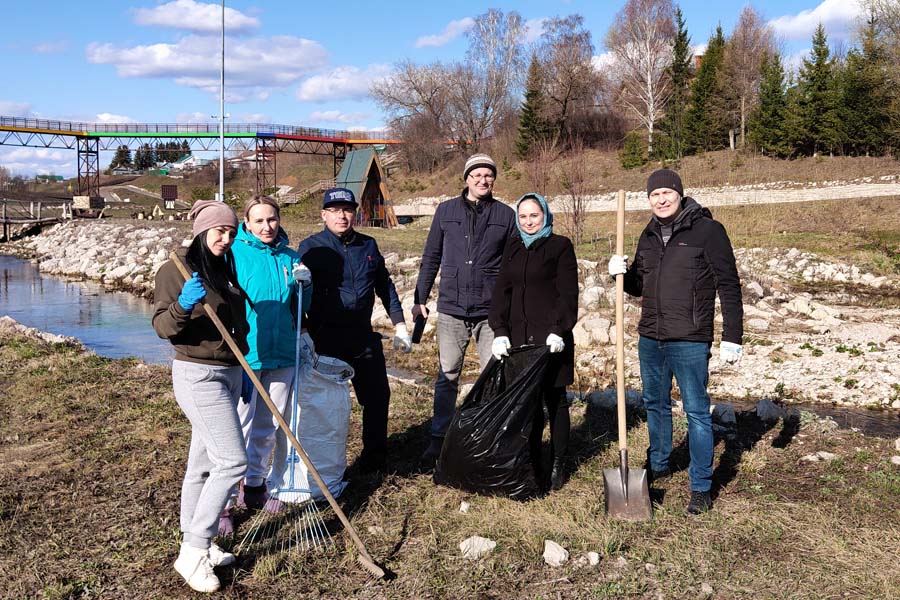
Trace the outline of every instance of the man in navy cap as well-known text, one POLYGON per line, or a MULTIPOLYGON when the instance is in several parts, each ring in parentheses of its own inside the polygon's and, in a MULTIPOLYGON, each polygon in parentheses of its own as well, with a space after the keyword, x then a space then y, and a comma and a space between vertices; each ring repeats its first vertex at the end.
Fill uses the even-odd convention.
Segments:
POLYGON ((387 427, 390 392, 380 334, 372 330, 371 319, 376 295, 380 298, 395 326, 394 349, 411 352, 411 341, 405 324, 401 302, 374 238, 355 231, 354 226, 358 205, 352 191, 345 188, 334 188, 325 191, 321 215, 325 229, 303 240, 298 250, 302 262, 312 273, 314 292, 305 325, 314 341, 316 353, 345 361, 354 368, 355 374, 352 381, 358 402, 362 405, 363 451, 357 464, 365 471, 380 471, 385 469, 387 454, 387 427))

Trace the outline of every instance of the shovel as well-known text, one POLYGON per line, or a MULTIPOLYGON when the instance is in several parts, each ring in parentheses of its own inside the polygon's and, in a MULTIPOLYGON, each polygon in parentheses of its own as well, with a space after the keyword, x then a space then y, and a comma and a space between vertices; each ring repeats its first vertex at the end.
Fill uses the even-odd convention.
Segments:
MULTIPOLYGON (((603 469, 605 508, 608 515, 618 518, 633 521, 650 519, 652 514, 647 473, 645 469, 629 470, 628 461, 624 369, 624 274, 616 275, 616 375, 618 440, 620 464, 618 469, 603 469)), ((618 194, 616 255, 624 255, 624 236, 625 192, 621 189, 618 194)))

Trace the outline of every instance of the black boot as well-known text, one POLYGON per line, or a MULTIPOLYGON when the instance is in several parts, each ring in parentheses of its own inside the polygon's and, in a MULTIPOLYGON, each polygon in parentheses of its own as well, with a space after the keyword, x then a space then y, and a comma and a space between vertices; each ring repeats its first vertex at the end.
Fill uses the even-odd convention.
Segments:
POLYGON ((554 457, 550 479, 552 490, 559 490, 563 485, 565 478, 565 457, 554 457))
POLYGON ((712 506, 712 501, 710 493, 707 490, 706 492, 692 491, 690 501, 687 507, 687 511, 689 514, 698 515, 706 512, 710 510, 712 506))

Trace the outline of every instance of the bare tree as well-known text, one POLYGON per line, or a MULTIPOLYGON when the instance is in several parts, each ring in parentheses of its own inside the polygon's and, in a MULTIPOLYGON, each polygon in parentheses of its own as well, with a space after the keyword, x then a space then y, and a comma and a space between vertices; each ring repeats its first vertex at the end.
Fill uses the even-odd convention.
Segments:
POLYGON ((587 162, 582 142, 577 139, 570 143, 570 156, 559 166, 559 182, 564 192, 560 200, 562 206, 563 228, 576 246, 582 242, 587 212, 587 197, 586 190, 588 181, 587 170, 587 162))
POLYGON ((370 87, 370 92, 376 102, 395 119, 405 119, 415 115, 426 115, 437 123, 442 124, 448 104, 448 96, 447 92, 449 76, 446 67, 438 62, 427 65, 416 65, 408 60, 397 64, 391 76, 376 82, 370 87))
POLYGON ((639 121, 647 129, 648 151, 652 151, 654 126, 662 115, 671 90, 666 71, 671 57, 672 46, 676 32, 674 22, 674 8, 671 0, 629 0, 618 14, 606 37, 606 46, 613 53, 615 70, 621 87, 619 100, 639 121))
POLYGON ((573 116, 579 112, 589 111, 594 105, 593 94, 600 85, 600 75, 595 71, 592 61, 594 50, 590 31, 584 27, 584 18, 580 15, 570 15, 564 18, 554 18, 545 22, 537 53, 541 66, 543 95, 546 99, 545 116, 568 140, 572 137, 573 116))
POLYGON ((546 197, 553 176, 554 166, 559 155, 558 135, 551 138, 543 138, 537 141, 532 150, 532 159, 528 164, 527 175, 532 190, 546 197))
POLYGON ((774 35, 772 30, 757 11, 748 4, 742 10, 731 36, 726 42, 723 65, 724 89, 729 91, 732 98, 730 112, 739 125, 741 147, 745 142, 747 119, 757 102, 763 64, 767 56, 772 56, 775 50, 774 35))
POLYGON ((469 147, 477 148, 479 143, 508 110, 513 108, 521 90, 524 67, 522 40, 525 26, 522 17, 513 10, 506 15, 498 9, 491 9, 486 13, 475 18, 475 24, 467 33, 469 44, 465 63, 456 65, 450 69, 447 89, 449 112, 447 122, 453 136, 461 149, 469 147))

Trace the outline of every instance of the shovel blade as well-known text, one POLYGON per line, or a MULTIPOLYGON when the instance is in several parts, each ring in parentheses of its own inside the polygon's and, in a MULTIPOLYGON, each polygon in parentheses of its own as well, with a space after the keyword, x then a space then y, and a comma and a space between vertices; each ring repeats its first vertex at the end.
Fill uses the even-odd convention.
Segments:
POLYGON ((630 469, 626 471, 627 481, 623 481, 622 471, 616 467, 615 469, 603 469, 605 508, 607 514, 612 517, 632 521, 649 520, 652 516, 652 508, 649 493, 648 475, 646 469, 630 469))

